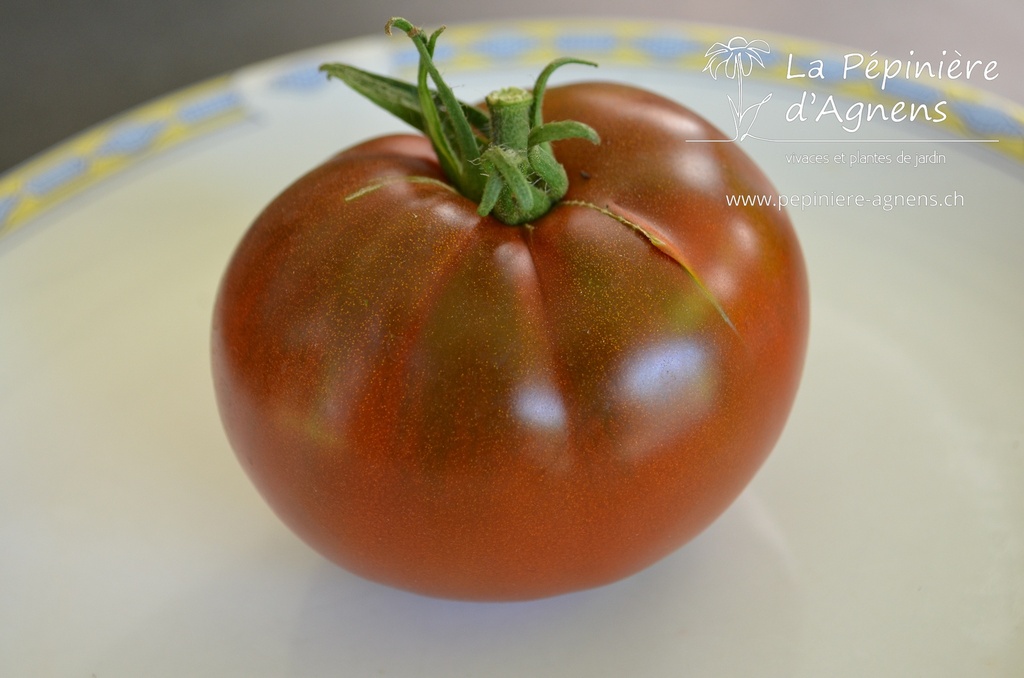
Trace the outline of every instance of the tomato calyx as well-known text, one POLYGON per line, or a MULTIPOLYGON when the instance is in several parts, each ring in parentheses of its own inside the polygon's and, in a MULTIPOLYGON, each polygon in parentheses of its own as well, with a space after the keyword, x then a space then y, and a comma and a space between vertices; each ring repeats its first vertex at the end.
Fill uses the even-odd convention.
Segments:
POLYGON ((385 29, 390 36, 392 27, 404 31, 415 45, 420 58, 416 85, 372 73, 344 64, 325 64, 320 67, 327 75, 341 80, 353 89, 422 132, 430 139, 443 172, 460 193, 478 204, 481 217, 490 214, 507 225, 525 224, 543 215, 566 194, 569 182, 565 171, 554 155, 550 142, 571 138, 582 138, 600 144, 598 133, 587 125, 573 120, 544 122, 542 118, 543 98, 548 79, 557 68, 570 63, 597 66, 592 62, 569 57, 553 60, 539 75, 532 90, 511 87, 497 90, 486 96, 486 111, 458 100, 432 61, 437 40, 444 30, 444 25, 429 35, 403 18, 395 17, 387 22, 385 29))

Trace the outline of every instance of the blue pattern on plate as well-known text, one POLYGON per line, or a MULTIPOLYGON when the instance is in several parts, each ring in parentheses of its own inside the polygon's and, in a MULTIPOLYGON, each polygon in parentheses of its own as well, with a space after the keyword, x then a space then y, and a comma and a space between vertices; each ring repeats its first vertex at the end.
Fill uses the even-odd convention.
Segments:
POLYGON ((300 67, 295 68, 273 79, 269 85, 273 88, 291 90, 309 90, 316 89, 326 84, 328 80, 326 74, 319 70, 319 64, 307 64, 300 67))
POLYGON ((470 47, 475 51, 496 59, 506 60, 515 59, 532 49, 538 44, 539 40, 522 34, 506 33, 473 43, 470 47))
MULTIPOLYGON (((401 67, 418 66, 419 60, 419 55, 418 51, 414 49, 404 49, 395 53, 394 58, 395 65, 401 67)), ((454 57, 457 52, 453 46, 441 43, 435 46, 434 57, 434 62, 440 62, 454 57)))
POLYGON ((7 196, 0 197, 0 230, 2 230, 2 226, 6 223, 8 217, 20 201, 16 195, 9 195, 7 196))
POLYGON ((166 121, 155 121, 147 123, 130 123, 114 129, 111 135, 99 148, 97 152, 99 156, 120 155, 129 155, 141 152, 150 146, 161 132, 166 128, 166 121))
POLYGON ((83 157, 72 157, 37 175, 30 177, 25 183, 24 188, 27 193, 39 196, 44 196, 66 185, 84 174, 89 166, 83 157))
MULTIPOLYGON (((934 104, 942 100, 945 96, 938 90, 926 85, 900 78, 894 78, 886 82, 884 92, 895 97, 905 99, 914 103, 934 104)), ((880 78, 874 80, 875 85, 880 91, 882 81, 880 78)))
POLYGON ((220 92, 184 106, 179 112, 180 119, 189 124, 195 124, 214 117, 241 105, 242 101, 240 96, 237 92, 229 91, 220 92))
POLYGON ((555 42, 557 50, 571 56, 575 53, 605 53, 613 51, 619 41, 615 34, 603 33, 592 33, 588 34, 569 34, 556 37, 555 42))
POLYGON ((637 38, 633 44, 639 50, 657 59, 675 59, 695 53, 703 54, 705 50, 697 42, 676 36, 667 35, 654 35, 637 38))
POLYGON ((1024 125, 1005 112, 980 104, 965 102, 953 102, 950 107, 963 121, 971 129, 983 135, 1011 136, 1024 137, 1024 125))

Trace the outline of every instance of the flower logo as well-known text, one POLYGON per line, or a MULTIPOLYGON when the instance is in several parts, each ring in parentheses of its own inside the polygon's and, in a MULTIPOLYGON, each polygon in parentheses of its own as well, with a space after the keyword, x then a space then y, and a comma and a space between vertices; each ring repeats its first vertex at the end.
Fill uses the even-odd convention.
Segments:
POLYGON ((717 80, 719 71, 723 71, 727 78, 736 80, 738 84, 738 96, 736 102, 729 96, 736 131, 734 136, 730 141, 742 140, 752 136, 749 131, 760 109, 772 97, 770 93, 759 102, 746 107, 743 106, 743 78, 752 74, 755 62, 760 67, 764 67, 763 55, 770 54, 770 48, 767 42, 760 40, 747 40, 741 36, 734 36, 725 44, 718 42, 714 43, 704 56, 710 59, 703 70, 709 72, 713 78, 717 80))
POLYGON ((766 55, 770 53, 770 47, 765 41, 761 40, 748 41, 740 36, 735 36, 726 44, 716 42, 704 56, 711 58, 704 70, 710 72, 713 78, 717 79, 717 73, 724 65, 726 78, 732 79, 751 75, 754 62, 763 68, 764 64, 761 54, 766 55))

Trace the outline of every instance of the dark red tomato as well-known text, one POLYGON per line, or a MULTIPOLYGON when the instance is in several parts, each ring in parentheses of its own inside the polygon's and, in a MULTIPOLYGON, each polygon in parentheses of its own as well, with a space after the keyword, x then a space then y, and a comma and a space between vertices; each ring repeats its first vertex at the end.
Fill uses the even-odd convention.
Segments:
POLYGON ((285 523, 322 554, 358 575, 422 594, 473 600, 532 599, 607 584, 650 565, 702 531, 735 499, 765 459, 783 428, 798 386, 808 329, 808 292, 801 252, 788 218, 776 209, 727 206, 726 194, 770 194, 775 190, 736 143, 686 143, 725 137, 696 114, 655 94, 617 84, 581 84, 548 90, 544 119, 583 121, 600 133, 600 147, 579 139, 554 144, 571 180, 567 197, 544 216, 520 228, 477 215, 477 206, 449 187, 426 138, 401 135, 369 141, 336 156, 289 187, 259 217, 238 247, 220 287, 213 327, 213 364, 218 402, 231 443, 252 480, 285 523))

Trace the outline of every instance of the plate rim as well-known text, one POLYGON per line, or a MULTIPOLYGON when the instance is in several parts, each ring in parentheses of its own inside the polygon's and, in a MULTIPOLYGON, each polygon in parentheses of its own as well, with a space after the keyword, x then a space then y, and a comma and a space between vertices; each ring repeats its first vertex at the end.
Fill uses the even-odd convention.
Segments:
MULTIPOLYGON (((163 95, 96 124, 0 174, 0 241, 67 200, 172 148, 244 121, 256 106, 240 85, 241 74, 275 79, 273 85, 294 90, 315 90, 328 82, 312 61, 313 56, 368 44, 383 48, 393 70, 412 71, 416 52, 406 41, 391 41, 382 35, 351 38, 266 59, 163 95)), ((806 65, 814 59, 833 60, 853 48, 750 27, 673 20, 564 17, 458 23, 446 29, 442 59, 448 72, 543 64, 571 50, 574 56, 599 60, 611 66, 665 69, 702 73, 709 52, 705 49, 728 36, 754 35, 779 47, 778 52, 806 65)), ((993 155, 1024 168, 1024 106, 960 81, 939 80, 911 87, 927 97, 942 97, 951 107, 941 131, 955 139, 998 138, 993 155)), ((891 103, 908 97, 879 89, 877 80, 833 78, 815 82, 815 91, 854 97, 868 104, 891 103)), ((758 83, 787 83, 788 65, 773 57, 755 76, 758 83)))

